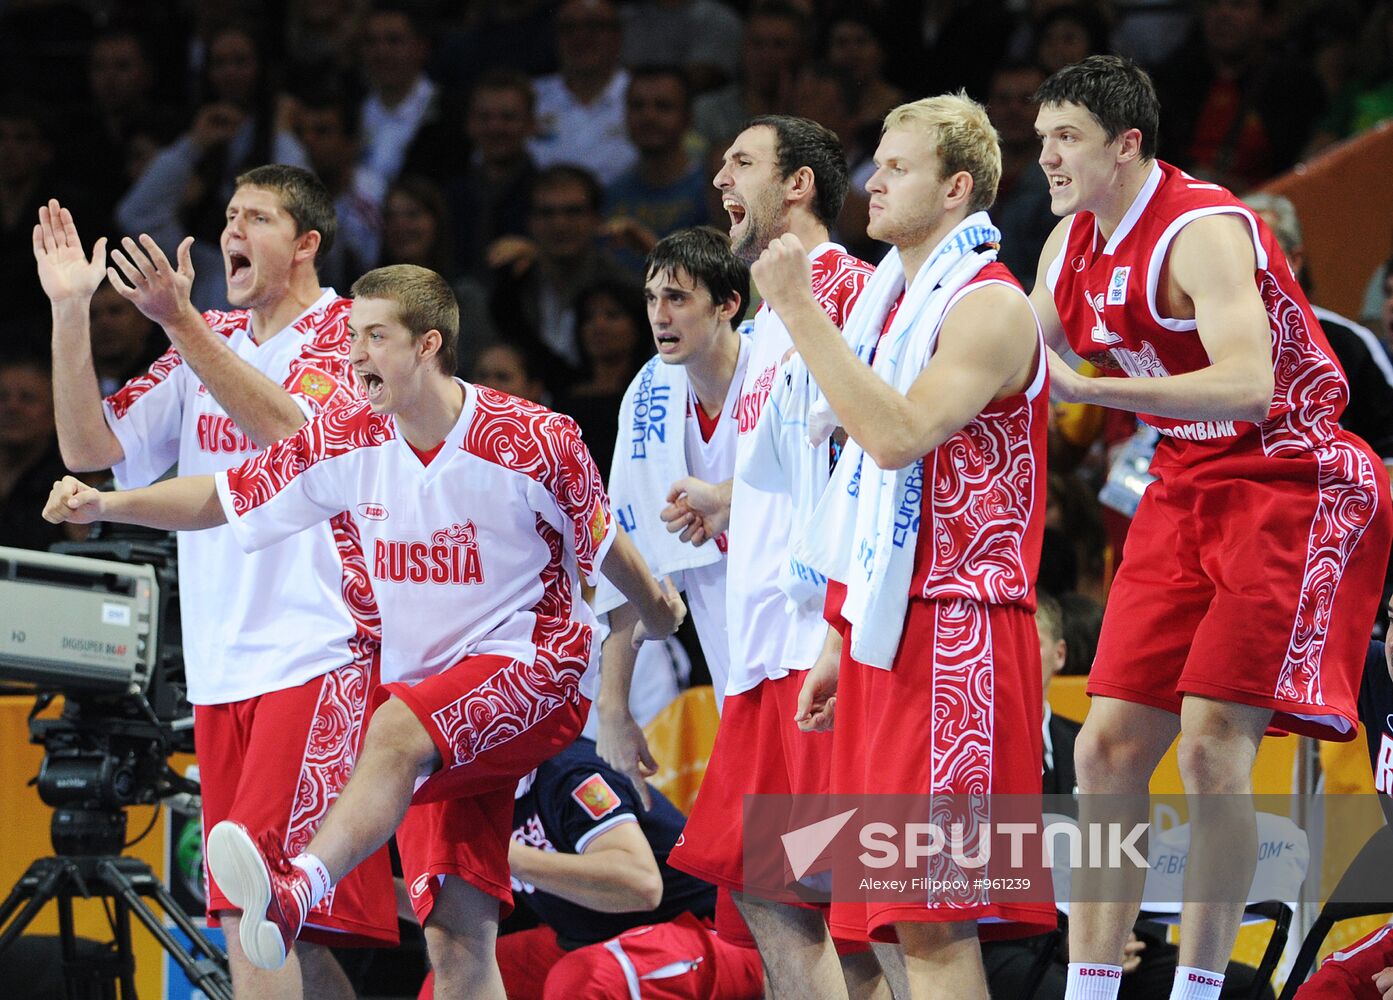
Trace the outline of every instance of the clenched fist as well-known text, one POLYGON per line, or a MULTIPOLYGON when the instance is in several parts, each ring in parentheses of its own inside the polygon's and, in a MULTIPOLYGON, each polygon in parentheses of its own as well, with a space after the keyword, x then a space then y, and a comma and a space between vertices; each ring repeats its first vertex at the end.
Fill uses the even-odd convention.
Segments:
POLYGON ((61 480, 55 482, 43 512, 44 519, 52 523, 89 524, 102 519, 103 507, 103 493, 72 476, 66 476, 61 480))

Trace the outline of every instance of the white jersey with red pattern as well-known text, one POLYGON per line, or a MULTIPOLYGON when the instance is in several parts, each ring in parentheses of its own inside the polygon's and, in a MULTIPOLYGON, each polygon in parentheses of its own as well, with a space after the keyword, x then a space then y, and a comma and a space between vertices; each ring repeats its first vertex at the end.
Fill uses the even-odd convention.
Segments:
MULTIPOLYGON (((371 654, 366 628, 353 617, 344 596, 355 572, 341 557, 339 534, 327 523, 254 556, 245 555, 228 527, 178 534, 180 601, 189 700, 196 704, 223 704, 294 686, 371 654)), ((112 471, 123 489, 149 485, 177 463, 182 475, 212 474, 239 465, 259 450, 235 424, 173 347, 150 368, 104 401, 106 419, 124 452, 112 471)), ((238 357, 290 392, 307 416, 356 398, 358 381, 348 364, 348 301, 327 288, 315 303, 282 331, 258 344, 253 338, 249 311, 207 312, 204 317, 238 357)))
MULTIPOLYGON (((729 625, 731 671, 726 694, 748 691, 767 678, 784 677, 790 670, 809 670, 820 652, 827 629, 819 608, 791 614, 778 579, 789 554, 793 509, 790 495, 761 492, 738 477, 733 478, 727 561, 727 613, 729 625)), ((737 411, 737 461, 752 444, 754 431, 780 365, 794 343, 781 319, 763 304, 755 316, 753 340, 737 411)), ((824 311, 841 328, 874 269, 833 243, 823 243, 811 250, 813 291, 824 311)))
POLYGON ((358 597, 367 612, 381 619, 381 681, 414 683, 445 670, 467 656, 493 654, 515 659, 582 683, 581 692, 593 698, 593 670, 600 649, 593 639, 595 617, 576 592, 578 572, 593 582, 616 531, 598 472, 571 418, 490 389, 459 382, 465 397, 461 414, 433 459, 426 466, 400 434, 394 416, 374 414, 366 401, 324 413, 253 460, 217 476, 218 494, 237 540, 249 550, 271 545, 347 509, 369 578, 358 597))
MULTIPOLYGON (((1043 340, 1036 328, 1040 344, 1035 374, 1025 391, 990 402, 981 412, 924 458, 920 472, 925 481, 911 587, 911 597, 933 600, 964 598, 985 604, 1017 604, 1034 611, 1034 581, 1038 573, 1044 523, 1048 413, 1047 364, 1043 340)), ((1003 264, 991 263, 961 289, 944 312, 944 318, 961 297, 988 284, 1006 285, 1024 296, 1024 290, 1003 264)))
POLYGON ((1269 456, 1312 450, 1333 438, 1349 395, 1345 377, 1272 232, 1252 211, 1223 187, 1194 178, 1159 160, 1113 235, 1104 244, 1092 213, 1075 214, 1064 246, 1048 270, 1047 280, 1071 348, 1110 376, 1160 377, 1196 371, 1212 363, 1191 321, 1160 316, 1156 295, 1173 240, 1186 224, 1202 217, 1229 213, 1241 217, 1251 230, 1257 265, 1255 278, 1270 321, 1275 388, 1267 418, 1259 424, 1237 421, 1200 421, 1142 415, 1142 419, 1175 440, 1212 442, 1204 453, 1226 447, 1258 447, 1269 456))

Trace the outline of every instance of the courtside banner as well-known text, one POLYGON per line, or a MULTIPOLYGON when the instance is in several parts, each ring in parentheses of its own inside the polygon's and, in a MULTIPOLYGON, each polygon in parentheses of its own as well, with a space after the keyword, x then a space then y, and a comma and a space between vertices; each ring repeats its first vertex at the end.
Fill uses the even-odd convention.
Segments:
POLYGON ((1369 867, 1369 878, 1344 879, 1340 898, 1352 901, 1393 901, 1393 841, 1377 796, 1103 796, 842 795, 808 796, 748 795, 744 799, 745 891, 775 901, 909 903, 947 908, 1048 901, 1066 910, 1075 901, 1129 901, 1144 886, 1143 908, 1155 913, 1177 912, 1185 902, 1323 901, 1355 860, 1369 867))

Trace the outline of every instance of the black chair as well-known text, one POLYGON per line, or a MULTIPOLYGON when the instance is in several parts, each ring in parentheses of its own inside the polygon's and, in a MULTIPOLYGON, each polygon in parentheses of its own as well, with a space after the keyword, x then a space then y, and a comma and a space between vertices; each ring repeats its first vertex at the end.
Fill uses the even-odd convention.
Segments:
POLYGON ((1375 832, 1356 856, 1338 882, 1303 941, 1279 1000, 1291 1000, 1312 969, 1317 955, 1326 937, 1337 922, 1347 919, 1393 912, 1393 827, 1385 826, 1375 832), (1368 889, 1372 884, 1387 888, 1378 901, 1368 901, 1368 889))

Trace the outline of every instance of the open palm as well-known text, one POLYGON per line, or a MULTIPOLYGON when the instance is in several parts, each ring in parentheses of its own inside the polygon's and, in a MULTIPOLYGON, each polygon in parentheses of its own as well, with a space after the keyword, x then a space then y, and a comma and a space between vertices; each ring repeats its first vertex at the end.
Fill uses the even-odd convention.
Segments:
POLYGON ((104 237, 97 240, 90 261, 85 255, 70 211, 60 206, 56 199, 51 199, 48 204, 39 208, 39 222, 33 229, 33 249, 43 289, 52 302, 90 298, 105 276, 106 264, 106 241, 104 237))

